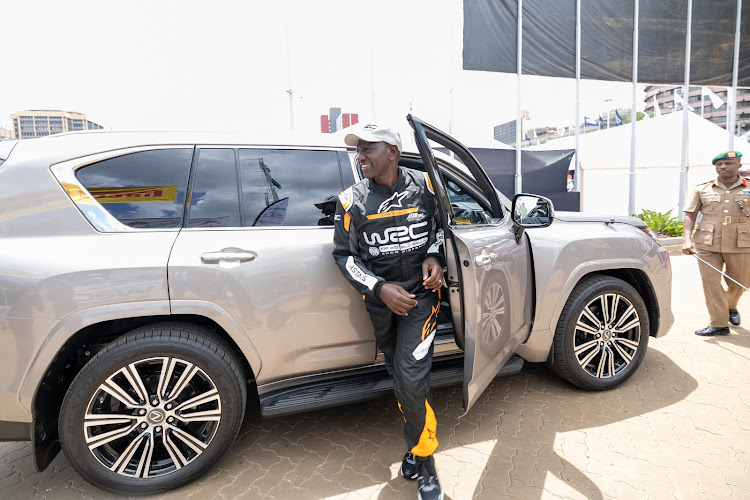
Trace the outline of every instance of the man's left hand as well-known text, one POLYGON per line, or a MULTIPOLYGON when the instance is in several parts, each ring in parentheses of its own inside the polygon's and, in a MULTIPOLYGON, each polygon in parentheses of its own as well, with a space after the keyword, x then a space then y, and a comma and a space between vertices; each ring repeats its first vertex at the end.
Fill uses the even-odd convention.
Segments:
POLYGON ((428 257, 422 262, 423 286, 426 288, 434 292, 440 289, 443 285, 443 269, 438 260, 433 257, 428 257))

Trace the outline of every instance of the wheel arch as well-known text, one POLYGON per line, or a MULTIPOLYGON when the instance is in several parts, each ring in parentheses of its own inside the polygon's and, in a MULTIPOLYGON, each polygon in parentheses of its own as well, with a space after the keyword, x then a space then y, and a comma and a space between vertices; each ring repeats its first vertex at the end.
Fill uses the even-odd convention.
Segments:
POLYGON ((647 275, 643 270, 632 268, 623 268, 619 269, 611 269, 599 271, 598 274, 600 274, 618 278, 628 283, 636 289, 646 304, 649 315, 649 336, 656 337, 659 329, 659 306, 653 286, 647 275))
MULTIPOLYGON (((569 290, 559 310, 551 330, 553 334, 562 313, 562 308, 568 301, 572 292, 577 284, 587 277, 594 275, 604 275, 620 279, 633 286, 645 302, 649 315, 649 336, 655 337, 658 331, 658 325, 659 311, 655 293, 649 279, 643 270, 634 268, 612 268, 589 272, 581 276, 569 290)), ((550 339, 549 353, 546 360, 547 364, 551 364, 554 357, 554 345, 553 336, 550 339)))
MULTIPOLYGON (((545 297, 537 296, 537 316, 540 320, 536 321, 527 341, 518 348, 516 353, 527 361, 532 362, 545 362, 550 363, 554 355, 553 344, 554 333, 565 305, 576 286, 586 277, 596 274, 605 275, 621 279, 635 288, 644 300, 649 314, 649 336, 656 336, 659 328, 659 305, 651 281, 648 277, 646 265, 641 260, 627 260, 611 261, 591 261, 580 264, 570 275, 560 293, 555 293, 556 297, 549 294, 545 297), (548 303, 553 298, 557 299, 548 321, 541 321, 544 302, 548 303)), ((546 293, 540 289, 537 282, 537 290, 541 293, 546 293)))
POLYGON ((60 450, 57 422, 64 397, 75 377, 92 356, 114 341, 136 328, 152 324, 177 321, 204 327, 226 343, 241 361, 248 381, 256 377, 261 367, 259 356, 246 336, 239 339, 223 326, 232 318, 220 322, 206 315, 198 314, 157 314, 140 316, 129 316, 95 322, 81 326, 78 321, 73 322, 80 328, 69 328, 69 335, 60 336, 60 328, 55 328, 43 345, 49 360, 44 363, 45 353, 39 352, 31 367, 44 365, 44 371, 38 375, 38 382, 32 390, 27 390, 32 383, 31 370, 22 384, 19 399, 25 407, 31 408, 33 427, 31 435, 34 460, 37 470, 44 470, 60 450))

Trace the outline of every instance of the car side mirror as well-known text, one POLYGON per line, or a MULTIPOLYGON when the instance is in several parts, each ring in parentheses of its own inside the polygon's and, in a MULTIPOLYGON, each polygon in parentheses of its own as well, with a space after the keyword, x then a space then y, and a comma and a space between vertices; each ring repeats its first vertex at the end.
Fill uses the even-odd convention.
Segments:
POLYGON ((541 196, 531 194, 519 193, 513 197, 511 212, 514 226, 512 231, 516 237, 516 241, 518 244, 525 228, 540 228, 549 226, 554 219, 554 210, 552 200, 541 196))

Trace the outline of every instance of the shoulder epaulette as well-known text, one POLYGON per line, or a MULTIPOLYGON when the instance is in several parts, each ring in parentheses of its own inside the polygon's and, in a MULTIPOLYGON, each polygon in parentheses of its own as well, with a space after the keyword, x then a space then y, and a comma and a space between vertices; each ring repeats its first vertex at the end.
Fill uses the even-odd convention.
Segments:
POLYGON ((338 197, 346 213, 352 205, 353 201, 353 191, 351 186, 344 191, 340 193, 338 197))

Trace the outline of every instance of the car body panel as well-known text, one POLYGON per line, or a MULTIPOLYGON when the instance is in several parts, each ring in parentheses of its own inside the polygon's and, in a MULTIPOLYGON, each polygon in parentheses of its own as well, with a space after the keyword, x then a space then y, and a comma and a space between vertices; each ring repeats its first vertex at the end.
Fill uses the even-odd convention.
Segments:
POLYGON ((529 274, 517 270, 529 268, 526 243, 518 245, 505 223, 491 228, 485 227, 475 229, 452 227, 451 231, 456 242, 460 262, 469 262, 469 266, 460 267, 463 277, 462 298, 465 306, 463 310, 465 339, 464 398, 464 409, 468 411, 514 352, 516 346, 528 337, 531 303, 526 301, 529 274), (476 260, 493 254, 498 256, 491 264, 479 267, 476 260), (467 281, 473 286, 466 286, 467 281))
MULTIPOLYGON (((84 327, 119 319, 153 317, 161 321, 170 315, 205 317, 219 325, 230 336, 257 377, 258 393, 301 385, 314 379, 333 378, 380 369, 370 321, 361 299, 340 274, 331 257, 332 232, 330 228, 165 229, 125 229, 115 224, 94 227, 64 188, 65 178, 75 184, 75 176, 55 177, 102 158, 123 154, 127 151, 205 145, 330 150, 344 152, 339 158, 354 158, 352 149, 341 146, 341 137, 318 134, 304 138, 211 133, 116 132, 99 131, 60 134, 44 138, 0 143, 7 160, 0 167, 0 183, 9 187, 0 192, 0 353, 5 353, 0 364, 0 421, 30 423, 40 384, 58 354, 84 327), (233 248, 255 252, 257 260, 235 264, 202 264, 201 254, 233 248)), ((674 320, 671 310, 671 272, 667 253, 643 232, 634 219, 559 212, 550 228, 527 229, 518 246, 510 237, 511 218, 501 216, 511 202, 480 174, 479 182, 462 160, 434 151, 439 167, 479 193, 496 217, 492 224, 452 227, 445 220, 450 308, 461 330, 480 336, 473 343, 465 392, 468 409, 513 351, 530 361, 546 361, 562 308, 579 280, 588 273, 627 269, 643 274, 656 300, 657 336, 665 334, 674 320), (492 288, 502 290, 508 313, 495 341, 482 344, 482 315, 488 311, 483 299, 493 296, 492 288), (475 258, 491 252, 499 255, 488 270, 475 266, 475 258)), ((456 343, 444 338, 435 356, 456 357, 456 343)), ((420 155, 406 150, 401 158, 416 160, 420 155)), ((83 196, 78 202, 99 203, 83 196)))
POLYGON ((169 281, 171 301, 176 305, 183 300, 205 300, 215 303, 229 314, 240 326, 263 360, 263 369, 255 375, 259 384, 323 370, 333 370, 374 363, 376 350, 371 324, 362 300, 341 275, 331 256, 333 245, 333 227, 302 227, 300 228, 184 229, 177 239, 169 263, 169 281), (208 252, 218 252, 230 248, 241 249, 256 256, 250 261, 223 261, 219 263, 201 262, 201 256, 208 252))
POLYGON ((131 310, 127 315, 138 316, 138 302, 164 302, 158 311, 169 314, 166 268, 168 258, 176 233, 160 232, 104 235, 96 231, 81 214, 50 171, 50 164, 39 163, 38 157, 24 155, 24 149, 31 149, 20 140, 0 173, 0 181, 14 187, 0 193, 0 341, 1 352, 13 352, 0 365, 0 379, 7 381, 0 405, 0 420, 30 415, 33 395, 48 365, 35 369, 38 360, 52 360, 57 351, 48 351, 51 345, 62 346, 68 338, 63 334, 56 343, 49 344, 59 323, 77 313, 108 305, 131 310))
POLYGON ((191 300, 184 299, 180 300, 170 300, 169 307, 172 315, 189 315, 207 318, 219 325, 232 339, 235 342, 247 361, 253 373, 260 373, 262 366, 262 360, 250 339, 240 325, 229 313, 216 303, 206 300, 191 300))
MULTIPOLYGON (((57 322, 53 322, 51 328, 46 325, 30 325, 26 327, 33 332, 37 331, 41 333, 48 332, 38 350, 36 355, 29 364, 26 375, 21 381, 17 399, 20 406, 25 411, 31 407, 37 390, 39 381, 43 378, 53 360, 67 342, 78 332, 87 327, 99 323, 119 319, 127 319, 141 317, 164 317, 169 315, 169 301, 165 299, 159 300, 127 302, 106 304, 80 310, 57 322)), ((15 328, 24 328, 20 325, 15 328)))
POLYGON ((463 391, 464 409, 467 413, 513 353, 515 348, 527 335, 531 306, 526 300, 527 282, 529 278, 527 258, 526 239, 519 245, 511 231, 512 223, 506 211, 504 218, 495 224, 468 226, 454 226, 452 220, 453 208, 438 164, 428 144, 428 138, 447 147, 461 158, 489 205, 490 217, 502 218, 504 214, 494 187, 471 153, 461 144, 434 128, 409 115, 407 119, 414 130, 414 137, 434 188, 445 237, 445 246, 452 245, 461 264, 453 263, 459 276, 460 291, 448 283, 451 290, 449 300, 453 304, 460 300, 465 353, 463 391))
POLYGON ((537 300, 534 327, 528 339, 516 352, 529 362, 539 362, 547 359, 555 329, 563 308, 573 289, 583 276, 591 273, 619 269, 632 269, 642 271, 648 279, 654 291, 662 316, 659 326, 660 331, 666 332, 674 320, 671 311, 671 270, 666 250, 660 247, 640 229, 624 223, 609 224, 594 220, 587 222, 570 222, 557 218, 551 227, 542 229, 530 229, 525 232, 531 240, 536 278, 537 300))

